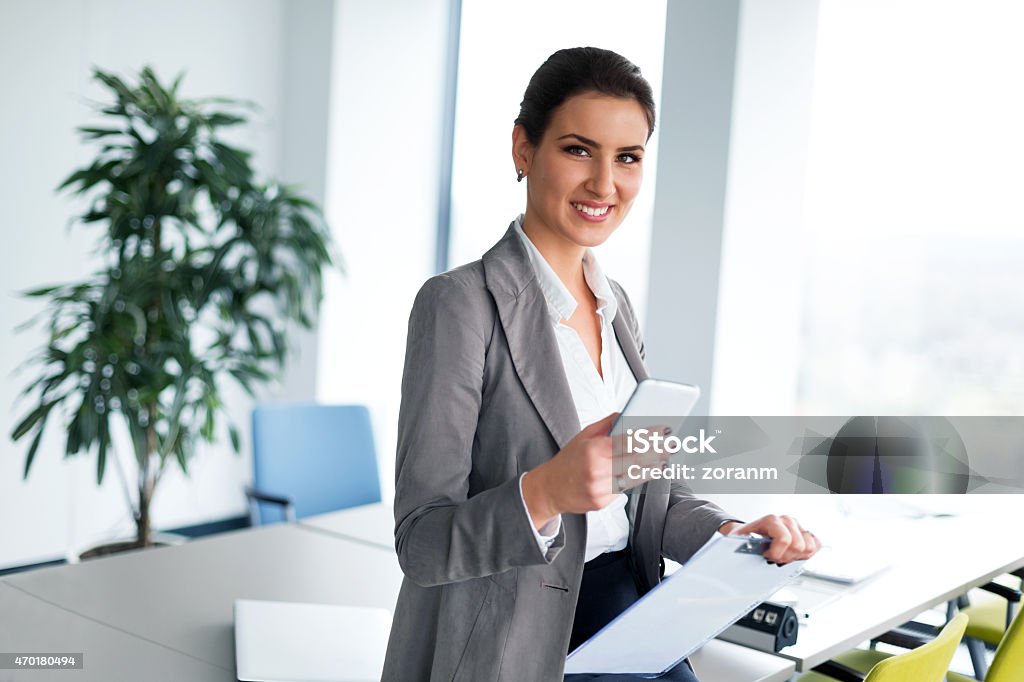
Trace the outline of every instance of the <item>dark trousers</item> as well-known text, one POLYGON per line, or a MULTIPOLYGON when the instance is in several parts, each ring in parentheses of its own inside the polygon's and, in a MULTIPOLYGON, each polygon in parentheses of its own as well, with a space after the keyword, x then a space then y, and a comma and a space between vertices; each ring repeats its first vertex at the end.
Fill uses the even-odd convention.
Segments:
MULTIPOLYGON (((573 650, 597 632, 639 598, 630 567, 629 548, 603 554, 586 563, 584 571, 571 634, 569 651, 573 650)), ((564 676, 565 682, 627 682, 633 680, 649 679, 626 674, 570 674, 564 676)), ((655 679, 673 682, 699 682, 688 662, 684 660, 673 668, 655 679)))

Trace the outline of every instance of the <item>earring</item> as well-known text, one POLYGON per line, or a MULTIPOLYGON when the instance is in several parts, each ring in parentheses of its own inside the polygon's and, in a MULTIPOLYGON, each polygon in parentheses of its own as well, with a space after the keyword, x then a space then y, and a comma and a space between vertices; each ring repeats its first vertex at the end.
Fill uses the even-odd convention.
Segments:
POLYGON ((525 175, 523 169, 517 169, 517 182, 521 182, 524 179, 525 175))

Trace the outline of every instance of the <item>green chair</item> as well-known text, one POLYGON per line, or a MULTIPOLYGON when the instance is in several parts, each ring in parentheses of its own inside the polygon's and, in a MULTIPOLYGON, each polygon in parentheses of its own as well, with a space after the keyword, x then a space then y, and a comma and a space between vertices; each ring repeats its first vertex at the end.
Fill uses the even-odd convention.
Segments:
POLYGON ((1011 574, 997 578, 995 582, 983 586, 980 588, 996 595, 1000 598, 993 597, 961 609, 970 619, 965 635, 995 645, 999 644, 1014 618, 1015 612, 1022 598, 1021 590, 1024 589, 1024 569, 1019 569, 1011 574))
POLYGON ((1022 599, 1021 588, 1024 588, 1024 569, 1019 569, 1011 574, 998 577, 995 581, 982 585, 980 589, 1002 598, 987 596, 973 603, 969 602, 966 595, 959 597, 956 601, 960 611, 968 615, 969 620, 965 635, 965 642, 971 655, 976 679, 986 679, 986 666, 985 646, 995 647, 999 644, 1014 619, 1015 612, 1022 599))
POLYGON ((1001 600, 991 599, 965 608, 961 611, 969 616, 969 623, 964 636, 975 638, 991 644, 998 645, 1007 630, 1006 624, 1007 604, 1001 600))
POLYGON ((835 682, 839 680, 862 680, 866 682, 944 682, 947 670, 966 628, 968 617, 961 613, 950 620, 935 639, 929 641, 914 649, 898 655, 891 655, 873 650, 855 650, 839 655, 832 661, 817 667, 812 671, 798 677, 799 682, 835 682))
MULTIPOLYGON (((1019 682, 1024 679, 1024 619, 1018 616, 1011 624, 998 646, 994 659, 983 682, 1019 682)), ((975 679, 955 673, 948 673, 948 682, 971 682, 975 679)))

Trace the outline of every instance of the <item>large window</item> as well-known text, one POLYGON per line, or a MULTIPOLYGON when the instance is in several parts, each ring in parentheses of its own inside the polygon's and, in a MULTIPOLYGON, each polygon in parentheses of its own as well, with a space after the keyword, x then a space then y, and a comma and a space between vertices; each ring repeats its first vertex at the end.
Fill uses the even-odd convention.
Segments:
POLYGON ((788 17, 780 24, 759 4, 744 5, 738 46, 726 222, 712 388, 712 411, 723 414, 1020 414, 1024 406, 1024 127, 1024 90, 1019 86, 1024 53, 1024 4, 1000 2, 848 1, 822 0, 794 39, 782 39, 796 24, 788 17))
POLYGON ((1024 61, 1024 6, 1013 3, 941 3, 905 0, 881 3, 821 2, 806 201, 809 236, 797 409, 811 413, 1019 414, 1024 406, 1024 176, 1024 91, 1020 86, 1020 66, 1024 61))
MULTIPOLYGON (((454 266, 477 259, 504 233, 512 219, 526 208, 525 184, 516 184, 511 152, 511 132, 522 96, 532 74, 551 53, 565 47, 592 46, 615 50, 638 65, 658 96, 661 88, 666 2, 662 0, 638 3, 580 0, 553 3, 540 0, 526 0, 514 3, 493 3, 482 0, 463 0, 452 189, 452 222, 449 261, 454 266)), ((645 156, 644 187, 624 224, 597 253, 607 275, 623 283, 642 316, 647 286, 647 269, 655 177, 657 132, 645 156)))

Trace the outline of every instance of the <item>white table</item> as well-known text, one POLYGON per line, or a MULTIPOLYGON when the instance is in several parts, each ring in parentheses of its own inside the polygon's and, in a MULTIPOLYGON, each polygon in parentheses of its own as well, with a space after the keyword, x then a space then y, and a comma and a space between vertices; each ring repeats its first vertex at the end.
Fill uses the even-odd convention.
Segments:
POLYGON ((49 568, 8 576, 8 584, 79 616, 130 634, 234 673, 233 601, 242 598, 380 607, 393 611, 402 576, 396 557, 382 551, 287 524, 281 524, 193 541, 180 546, 150 549, 73 565, 49 568))
POLYGON ((0 670, 0 680, 9 681, 39 682, 52 679, 87 680, 144 680, 156 682, 228 682, 235 679, 233 664, 227 669, 194 658, 159 644, 70 612, 11 586, 7 581, 0 581, 0 650, 11 653, 83 653, 82 670, 0 670))
POLYGON ((844 590, 842 597, 821 607, 801 626, 797 643, 778 654, 794 661, 798 671, 805 671, 861 643, 911 619, 921 612, 944 603, 1006 572, 1024 566, 1024 541, 1018 533, 1007 531, 1006 522, 971 515, 953 518, 858 521, 850 534, 864 550, 878 552, 891 557, 892 565, 882 573, 844 590))
MULTIPOLYGON (((371 606, 393 609, 402 577, 393 548, 390 506, 373 505, 307 520, 300 525, 285 524, 234 532, 171 547, 135 552, 74 565, 41 569, 0 579, 0 649, 7 651, 85 653, 85 669, 71 674, 78 680, 145 679, 234 680, 233 600, 241 597, 274 600, 371 606)), ((849 542, 870 540, 875 550, 893 553, 894 567, 850 590, 842 598, 814 613, 795 644, 777 656, 714 640, 690 659, 703 682, 779 682, 875 635, 1002 572, 1024 565, 1024 541, 1008 530, 1017 507, 1005 506, 956 518, 906 521, 860 519, 830 530, 849 542)), ((0 671, 0 679, 44 679, 38 671, 0 671)))
MULTIPOLYGON (((850 511, 859 505, 862 512, 846 518, 836 513, 836 498, 827 496, 794 496, 788 501, 801 503, 800 519, 833 544, 862 545, 865 551, 884 552, 892 557, 893 567, 881 574, 844 591, 843 597, 819 609, 801 628, 797 643, 770 657, 790 659, 798 672, 805 671, 849 649, 1010 570, 1024 566, 1024 538, 1011 529, 1012 520, 1024 517, 1024 499, 1013 495, 933 497, 930 502, 935 509, 947 508, 957 514, 954 518, 893 519, 891 510, 899 501, 915 500, 912 496, 865 499, 865 496, 844 498, 842 506, 850 511)), ((375 504, 305 519, 302 523, 340 538, 351 538, 389 549, 393 546, 393 519, 390 504, 375 504)), ((739 511, 744 518, 753 516, 757 506, 739 511)), ((729 500, 722 500, 723 507, 730 508, 729 500)), ((731 669, 731 661, 721 672, 731 669)))
POLYGON ((339 537, 372 545, 391 551, 395 550, 394 533, 394 518, 391 504, 375 503, 306 518, 299 521, 299 525, 325 532, 339 537))
MULTIPOLYGON (((20 631, 16 650, 84 652, 86 669, 74 673, 79 680, 164 679, 145 671, 158 667, 167 680, 234 680, 233 600, 240 597, 274 600, 376 606, 393 610, 402 577, 394 551, 389 544, 369 542, 365 535, 357 541, 320 528, 282 524, 193 541, 185 545, 134 552, 75 565, 42 569, 10 576, 0 583, 0 619, 7 630, 20 631), (31 617, 37 627, 24 629, 16 622, 31 617), (117 656, 128 651, 131 657, 122 661, 117 656)), ((791 661, 718 641, 690 659, 704 682, 782 682, 791 676, 795 667, 791 661)), ((366 530, 365 518, 390 516, 390 509, 383 507, 346 513, 366 530)), ((20 674, 29 679, 41 679, 37 670, 20 674)))
MULTIPOLYGON (((794 664, 788 660, 723 641, 715 640, 689 658, 702 682, 782 682, 791 678, 794 672, 794 664)), ((393 513, 390 504, 378 503, 306 518, 298 523, 317 531, 379 548, 393 554, 394 550, 393 531, 393 513)))

